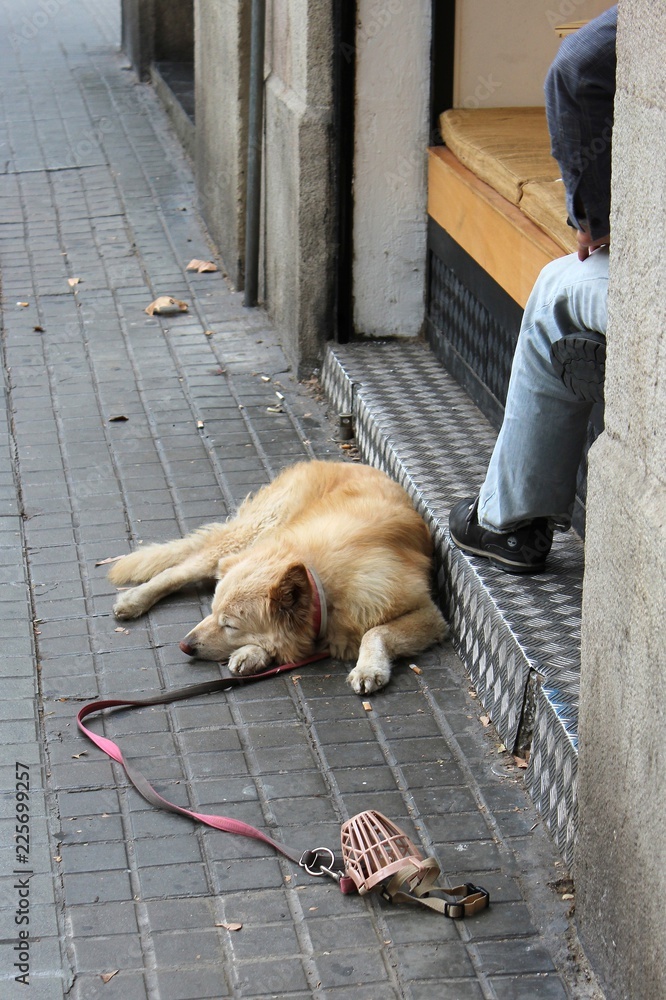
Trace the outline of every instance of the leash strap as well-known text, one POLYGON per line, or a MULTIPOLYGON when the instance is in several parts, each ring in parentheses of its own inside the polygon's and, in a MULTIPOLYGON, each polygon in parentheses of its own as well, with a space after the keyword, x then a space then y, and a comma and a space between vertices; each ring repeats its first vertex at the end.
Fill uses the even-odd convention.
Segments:
POLYGON ((116 743, 86 727, 83 722, 89 715, 107 709, 145 707, 168 703, 219 691, 268 678, 328 657, 328 652, 315 654, 301 662, 281 665, 259 673, 242 677, 231 677, 189 686, 142 699, 114 699, 95 701, 84 706, 77 714, 77 724, 82 733, 111 758, 122 765, 131 783, 147 802, 158 808, 183 815, 221 831, 250 837, 265 842, 313 875, 329 874, 336 879, 340 865, 328 849, 318 848, 311 851, 295 851, 248 824, 228 817, 198 813, 179 806, 162 797, 153 787, 143 773, 126 760, 116 743))
MULTIPOLYGON (((82 722, 90 715, 108 709, 147 707, 186 699, 266 679, 328 657, 328 652, 315 654, 301 662, 281 665, 259 673, 242 677, 231 677, 189 686, 141 699, 111 699, 92 702, 82 707, 77 715, 77 724, 82 733, 113 760, 122 765, 131 783, 148 803, 160 809, 179 814, 223 832, 245 836, 264 842, 315 877, 328 876, 337 881, 343 894, 357 893, 358 889, 353 879, 345 874, 345 865, 329 848, 321 847, 297 852, 249 824, 228 817, 199 813, 179 806, 166 799, 155 790, 143 773, 126 760, 116 743, 86 727, 82 722)), ((427 858, 418 865, 408 860, 392 877, 378 887, 380 895, 390 903, 418 903, 449 918, 463 918, 477 913, 489 906, 489 892, 471 883, 444 889, 435 884, 441 872, 435 858, 427 858)))

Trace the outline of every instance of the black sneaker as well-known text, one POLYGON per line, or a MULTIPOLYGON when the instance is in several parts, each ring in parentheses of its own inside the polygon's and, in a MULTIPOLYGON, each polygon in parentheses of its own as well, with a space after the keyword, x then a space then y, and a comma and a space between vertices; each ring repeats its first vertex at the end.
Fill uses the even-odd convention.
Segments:
POLYGON ((596 340, 580 335, 570 335, 551 344, 551 360, 556 373, 579 401, 596 403, 603 402, 606 352, 605 340, 596 340))
POLYGON ((551 548, 553 532, 546 518, 539 518, 522 527, 506 532, 494 532, 479 525, 477 515, 478 501, 477 497, 460 501, 450 510, 449 525, 451 537, 456 546, 469 553, 489 559, 500 569, 508 573, 525 574, 541 572, 545 566, 546 558, 551 548))

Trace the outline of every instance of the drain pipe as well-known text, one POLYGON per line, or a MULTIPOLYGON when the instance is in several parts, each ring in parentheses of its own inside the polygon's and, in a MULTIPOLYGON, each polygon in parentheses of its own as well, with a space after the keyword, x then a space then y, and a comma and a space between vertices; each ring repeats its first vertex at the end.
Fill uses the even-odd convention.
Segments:
POLYGON ((265 0, 252 0, 251 17, 251 38, 247 172, 246 204, 245 271, 245 283, 244 306, 256 307, 258 299, 258 287, 261 193, 263 112, 263 88, 266 5, 265 0))

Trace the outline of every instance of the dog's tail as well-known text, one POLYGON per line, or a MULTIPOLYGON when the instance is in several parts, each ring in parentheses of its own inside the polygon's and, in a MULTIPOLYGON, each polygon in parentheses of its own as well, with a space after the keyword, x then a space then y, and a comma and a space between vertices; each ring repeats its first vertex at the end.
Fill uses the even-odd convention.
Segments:
POLYGON ((142 583, 151 579, 161 572, 180 563, 201 549, 206 543, 206 535, 217 525, 207 525, 182 538, 167 542, 150 544, 122 557, 110 567, 108 574, 110 581, 117 586, 132 583, 142 583))

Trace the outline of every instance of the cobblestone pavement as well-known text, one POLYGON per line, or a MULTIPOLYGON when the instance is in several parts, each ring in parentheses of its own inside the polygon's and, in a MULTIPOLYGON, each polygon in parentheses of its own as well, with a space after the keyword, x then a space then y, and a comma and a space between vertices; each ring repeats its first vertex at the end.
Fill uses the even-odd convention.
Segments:
POLYGON ((338 892, 334 884, 314 881, 266 847, 148 807, 109 760, 77 734, 74 718, 79 705, 98 696, 135 696, 221 675, 217 664, 190 665, 176 643, 205 611, 208 595, 193 589, 159 605, 143 620, 120 626, 111 613, 113 594, 99 561, 147 540, 162 540, 233 511, 240 500, 295 459, 342 456, 317 391, 295 380, 262 311, 246 311, 221 274, 188 274, 189 259, 216 257, 197 215, 191 171, 149 86, 138 83, 118 50, 119 4, 110 0, 0 0, 2 138, 0 199, 5 400, 2 418, 0 547, 3 645, 1 875, 2 997, 150 1000, 257 998, 524 1000, 599 996, 585 974, 570 915, 567 875, 521 786, 520 772, 481 716, 450 645, 419 657, 420 675, 402 665, 368 712, 345 684, 347 665, 326 661, 298 673, 202 700, 111 716, 93 725, 119 740, 169 798, 250 822, 297 846, 337 845, 342 819, 366 807, 382 809, 439 859, 450 884, 466 877, 490 888, 492 908, 465 923, 338 892), (143 309, 161 293, 188 301, 189 311, 172 319, 149 318, 143 309))

